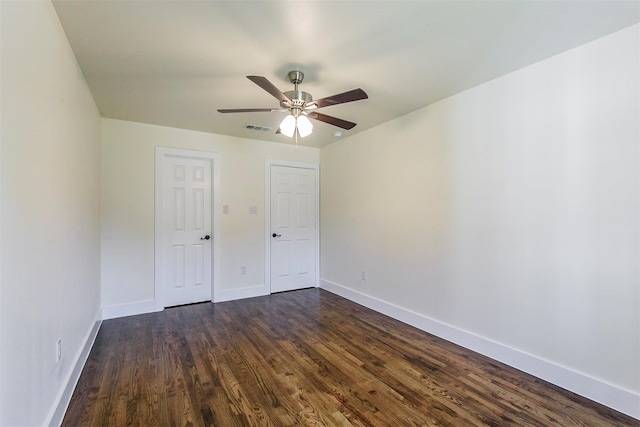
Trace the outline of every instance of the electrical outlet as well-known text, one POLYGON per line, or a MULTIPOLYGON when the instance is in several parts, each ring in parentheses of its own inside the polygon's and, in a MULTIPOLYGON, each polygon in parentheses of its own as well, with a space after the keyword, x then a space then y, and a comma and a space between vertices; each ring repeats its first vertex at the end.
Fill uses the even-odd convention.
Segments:
POLYGON ((56 346, 56 363, 59 363, 62 357, 62 340, 60 337, 57 341, 56 346))
POLYGON ((367 272, 364 270, 362 270, 361 273, 361 279, 362 281, 366 281, 367 279, 367 272))
POLYGON ((242 265, 240 271, 241 269, 241 275, 246 275, 247 273, 247 266, 242 265))

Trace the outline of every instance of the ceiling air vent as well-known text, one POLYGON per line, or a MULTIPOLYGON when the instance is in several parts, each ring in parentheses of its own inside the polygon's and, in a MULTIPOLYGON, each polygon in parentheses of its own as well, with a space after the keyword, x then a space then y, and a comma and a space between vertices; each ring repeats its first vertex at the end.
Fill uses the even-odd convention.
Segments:
POLYGON ((256 125, 248 124, 244 126, 246 129, 250 130, 266 132, 273 130, 269 127, 256 125))

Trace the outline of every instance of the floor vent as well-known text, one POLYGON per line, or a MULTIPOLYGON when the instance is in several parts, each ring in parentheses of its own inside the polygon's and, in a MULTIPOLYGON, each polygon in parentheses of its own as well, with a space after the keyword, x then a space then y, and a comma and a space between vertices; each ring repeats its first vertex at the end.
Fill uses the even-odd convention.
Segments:
POLYGON ((269 127, 262 126, 256 125, 249 124, 245 125, 246 130, 247 129, 257 131, 267 132, 273 130, 269 127))

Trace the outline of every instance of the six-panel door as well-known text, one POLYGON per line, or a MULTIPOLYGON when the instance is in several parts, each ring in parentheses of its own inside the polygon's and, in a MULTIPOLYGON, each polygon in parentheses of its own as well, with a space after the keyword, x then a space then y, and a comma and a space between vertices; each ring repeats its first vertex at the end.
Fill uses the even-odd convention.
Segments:
POLYGON ((163 184, 163 232, 164 240, 163 257, 164 303, 165 307, 177 305, 211 300, 212 243, 211 228, 211 188, 212 178, 211 161, 178 157, 165 157, 163 184))
POLYGON ((316 184, 315 171, 310 169, 279 166, 271 165, 271 172, 271 274, 271 292, 278 292, 315 286, 316 244, 316 184))

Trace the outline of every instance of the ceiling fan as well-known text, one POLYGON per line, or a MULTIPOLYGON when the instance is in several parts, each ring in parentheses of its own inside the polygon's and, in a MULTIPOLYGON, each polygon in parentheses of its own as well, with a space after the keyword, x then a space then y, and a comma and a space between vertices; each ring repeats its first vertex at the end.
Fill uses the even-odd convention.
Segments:
POLYGON ((331 96, 314 101, 309 93, 299 90, 298 85, 304 80, 304 74, 300 71, 290 71, 288 75, 289 81, 294 84, 294 90, 285 92, 281 91, 263 76, 248 76, 246 77, 280 101, 280 108, 219 109, 216 111, 223 113, 267 112, 280 111, 286 111, 290 113, 281 123, 277 132, 291 137, 295 134, 304 137, 311 133, 313 126, 309 119, 317 120, 348 130, 354 127, 355 123, 314 111, 320 108, 369 98, 367 94, 360 88, 331 96))

